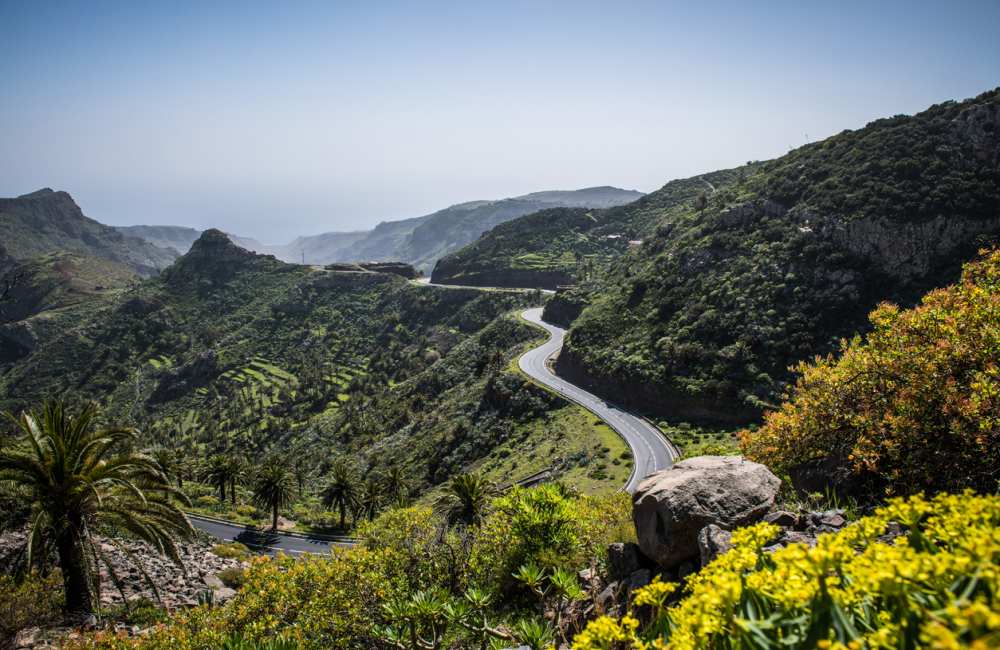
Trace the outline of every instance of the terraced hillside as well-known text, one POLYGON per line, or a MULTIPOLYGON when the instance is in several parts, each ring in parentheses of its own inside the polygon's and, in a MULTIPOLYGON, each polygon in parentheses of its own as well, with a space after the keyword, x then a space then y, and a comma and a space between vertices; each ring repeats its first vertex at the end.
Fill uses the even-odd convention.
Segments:
POLYGON ((116 300, 67 304, 69 319, 61 335, 0 367, 0 408, 16 409, 59 394, 102 401, 109 420, 139 426, 149 442, 175 450, 192 465, 222 451, 251 459, 292 452, 309 465, 309 474, 319 481, 337 457, 350 457, 363 472, 402 467, 417 492, 485 462, 516 472, 516 464, 504 462, 519 445, 543 446, 557 439, 565 440, 561 469, 588 489, 616 489, 629 468, 598 423, 581 417, 576 409, 532 386, 508 368, 509 361, 538 333, 509 314, 537 299, 533 294, 421 287, 393 274, 362 271, 334 271, 288 264, 238 248, 220 231, 206 231, 187 254, 156 278, 117 289, 116 300))

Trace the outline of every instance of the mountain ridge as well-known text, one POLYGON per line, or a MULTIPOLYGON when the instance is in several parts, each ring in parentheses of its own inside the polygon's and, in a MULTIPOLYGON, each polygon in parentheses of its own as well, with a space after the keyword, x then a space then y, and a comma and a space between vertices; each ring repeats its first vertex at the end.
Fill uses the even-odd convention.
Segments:
POLYGON ((142 239, 126 235, 85 215, 69 193, 44 188, 13 198, 0 198, 0 232, 4 233, 7 255, 22 262, 40 255, 67 251, 101 258, 122 264, 143 276, 155 275, 177 258, 176 252, 160 248, 142 239))

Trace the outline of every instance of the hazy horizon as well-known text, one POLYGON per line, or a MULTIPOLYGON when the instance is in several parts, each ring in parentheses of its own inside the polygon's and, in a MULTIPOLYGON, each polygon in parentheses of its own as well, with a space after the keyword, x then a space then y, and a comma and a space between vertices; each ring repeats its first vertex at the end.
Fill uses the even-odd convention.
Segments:
POLYGON ((515 2, 493 7, 452 3, 298 4, 292 9, 261 4, 138 6, 124 3, 3 5, 0 15, 8 36, 0 46, 7 101, 0 104, 0 196, 15 196, 46 187, 71 192, 88 216, 113 225, 174 225, 218 228, 267 243, 285 243, 301 235, 369 229, 379 222, 418 216, 471 199, 496 199, 538 191, 607 185, 649 192, 675 179, 781 155, 791 148, 894 114, 913 113, 945 100, 964 99, 1000 85, 1000 2, 843 4, 820 7, 788 2, 762 8, 736 3, 683 4, 638 2, 623 6, 586 2, 536 4, 515 2))

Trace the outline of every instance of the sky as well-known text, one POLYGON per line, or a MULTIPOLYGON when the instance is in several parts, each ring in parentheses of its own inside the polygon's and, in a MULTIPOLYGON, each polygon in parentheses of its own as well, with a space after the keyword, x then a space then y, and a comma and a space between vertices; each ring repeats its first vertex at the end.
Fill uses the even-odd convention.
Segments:
POLYGON ((778 156, 792 148, 887 115, 916 112, 943 100, 968 98, 1000 85, 1000 1, 834 2, 517 2, 195 2, 0 2, 0 196, 14 196, 45 187, 69 191, 90 217, 113 225, 164 224, 219 228, 274 244, 325 231, 366 229, 381 221, 417 216, 466 200, 500 198, 541 190, 610 185, 650 192, 673 179, 778 156))

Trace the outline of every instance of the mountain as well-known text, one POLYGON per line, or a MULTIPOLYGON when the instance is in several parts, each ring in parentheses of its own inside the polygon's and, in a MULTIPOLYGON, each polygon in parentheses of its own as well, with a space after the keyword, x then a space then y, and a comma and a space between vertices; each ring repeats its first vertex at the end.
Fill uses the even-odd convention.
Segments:
MULTIPOLYGON (((544 191, 496 201, 473 201, 455 205, 425 216, 380 223, 371 231, 332 232, 297 238, 289 244, 263 244, 253 239, 230 234, 230 239, 245 249, 262 254, 272 255, 286 262, 321 265, 338 262, 381 261, 399 261, 412 264, 422 271, 429 271, 441 256, 465 246, 496 225, 547 207, 608 207, 627 203, 643 196, 640 192, 604 186, 570 191, 544 191)), ((131 226, 118 228, 125 234, 141 237, 155 245, 185 253, 201 233, 194 229, 166 226, 131 226)))
POLYGON ((173 249, 179 255, 186 253, 192 245, 200 236, 202 231, 193 228, 178 226, 157 226, 138 225, 134 226, 116 226, 115 229, 127 236, 140 238, 158 247, 166 249, 173 249))
MULTIPOLYGON (((318 469, 338 456, 350 456, 360 468, 404 467, 413 487, 420 492, 462 471, 488 464, 505 481, 520 455, 513 448, 559 449, 567 457, 566 474, 590 485, 615 489, 627 475, 628 467, 607 455, 622 453, 583 412, 536 387, 509 368, 510 361, 539 333, 510 314, 535 300, 531 294, 436 288, 410 282, 393 272, 375 272, 350 264, 339 270, 289 264, 239 248, 220 230, 208 230, 173 264, 156 277, 135 283, 127 272, 114 284, 100 288, 81 271, 68 268, 85 262, 56 256, 31 275, 44 314, 24 301, 0 329, 16 347, 0 339, 0 409, 18 410, 56 394, 101 401, 110 421, 136 424, 150 442, 181 450, 187 463, 195 464, 217 452, 236 450, 249 458, 294 451, 318 469), (79 292, 100 292, 106 299, 72 300, 70 294, 40 290, 53 271, 71 275, 79 292), (620 474, 586 465, 599 460, 620 474), (51 329, 40 329, 39 322, 54 323, 51 329)), ((547 451, 533 468, 524 457, 518 475, 531 473, 552 462, 547 451)))
MULTIPOLYGON (((752 166, 704 197, 653 209, 647 218, 654 227, 644 241, 613 260, 606 269, 553 299, 546 313, 572 325, 557 370, 608 397, 670 418, 752 422, 786 390, 791 363, 835 350, 839 339, 868 329, 866 314, 883 300, 912 306, 926 290, 955 281, 962 265, 980 248, 1000 240, 1000 92, 1000 88, 962 102, 946 102, 913 116, 896 116, 801 147, 775 160, 752 166)), ((663 189, 619 210, 632 215, 661 201, 663 189)), ((506 224, 507 229, 527 226, 540 220, 537 215, 506 224)), ((499 256, 481 242, 470 250, 499 256)), ((543 246, 533 254, 551 256, 560 251, 543 246)), ((466 260, 464 268, 486 265, 488 261, 466 260)))
POLYGON ((550 207, 572 207, 597 208, 626 204, 640 198, 642 193, 632 190, 623 190, 611 187, 596 187, 572 191, 558 191, 538 192, 518 197, 494 201, 477 201, 455 205, 419 219, 408 235, 395 250, 381 256, 384 260, 394 258, 413 264, 421 270, 429 271, 439 258, 476 240, 485 232, 498 225, 527 214, 550 207))
POLYGON ((117 262, 144 276, 154 275, 173 262, 177 256, 176 252, 160 248, 140 238, 129 236, 85 216, 69 194, 45 188, 16 198, 0 199, 0 228, 8 254, 18 260, 25 260, 41 255, 60 252, 71 252, 117 262))
POLYGON ((670 182, 659 191, 622 206, 604 210, 580 208, 550 208, 498 225, 468 246, 440 258, 433 269, 432 281, 436 283, 481 286, 529 287, 551 288, 573 283, 578 271, 584 269, 589 273, 595 268, 624 253, 631 245, 652 233, 664 213, 689 202, 697 196, 739 178, 746 170, 725 170, 688 179, 670 182))

